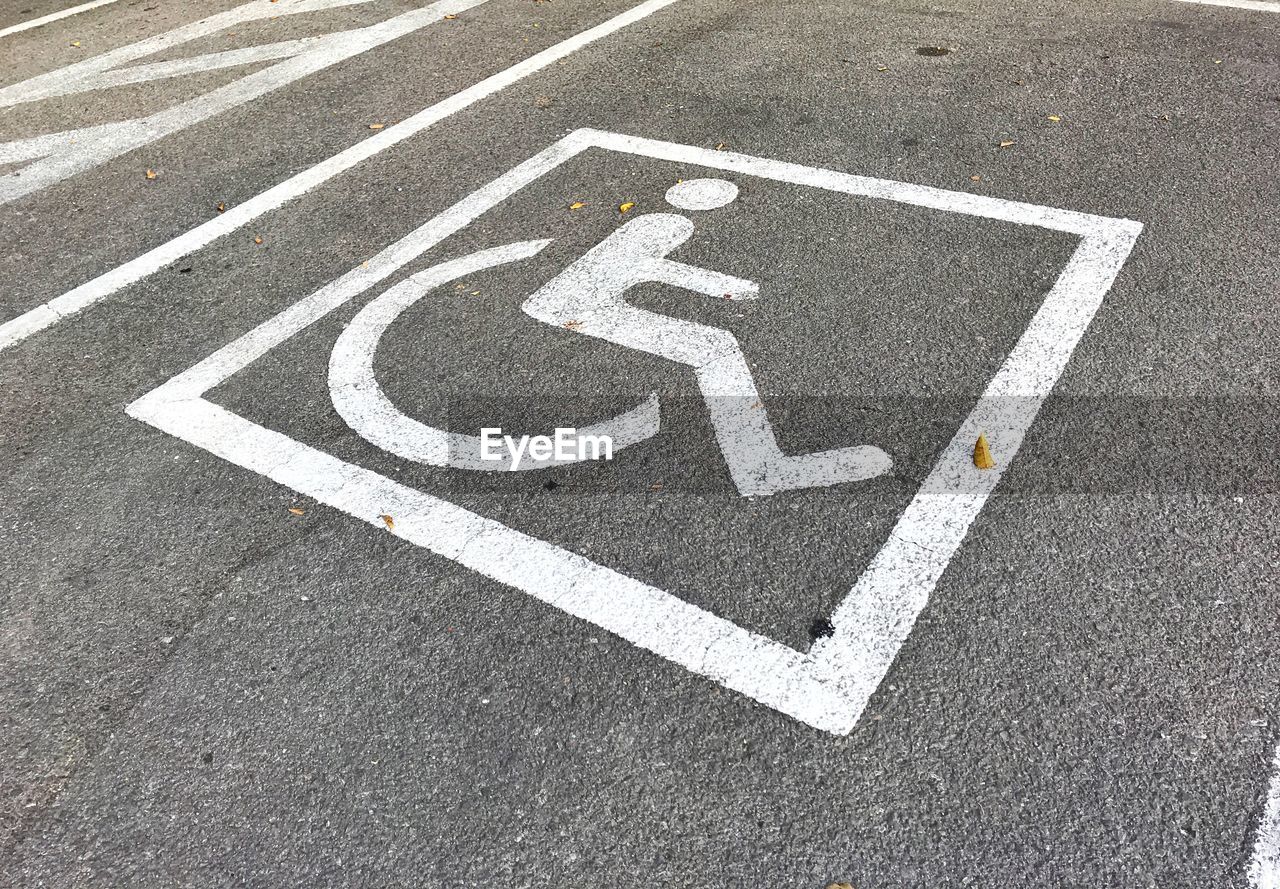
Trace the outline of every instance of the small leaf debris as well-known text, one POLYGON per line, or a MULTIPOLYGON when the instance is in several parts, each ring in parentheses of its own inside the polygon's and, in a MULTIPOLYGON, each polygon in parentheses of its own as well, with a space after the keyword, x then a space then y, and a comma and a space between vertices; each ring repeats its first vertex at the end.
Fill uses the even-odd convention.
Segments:
POLYGON ((295 516, 301 516, 305 514, 305 510, 301 508, 295 507, 291 507, 287 509, 289 513, 295 516))
POLYGON ((569 205, 569 210, 577 210, 581 209, 586 206, 586 202, 576 201, 569 205))
POLYGON ((620 213, 624 214, 632 210, 635 206, 635 202, 628 201, 620 204, 618 209, 620 213))
POLYGON ((375 123, 367 125, 370 130, 380 130, 384 128, 386 124, 380 123, 375 123))
POLYGON ((151 169, 147 169, 145 172, 145 177, 148 181, 157 179, 158 175, 155 171, 151 169))
POLYGON ((384 523, 389 530, 394 530, 395 524, 392 516, 385 514, 380 514, 379 517, 384 523))
POLYGON ((1048 115, 1047 119, 1052 122, 1061 122, 1062 118, 1058 115, 1048 115))
POLYGON ((996 462, 992 455, 984 432, 980 434, 974 446, 973 457, 973 463, 978 469, 985 470, 995 468, 996 462))
POLYGON ((999 142, 999 148, 1007 148, 1015 145, 1017 143, 1012 140, 1004 140, 999 142))
POLYGON ((219 214, 225 212, 226 207, 224 202, 219 202, 216 206, 216 210, 219 214))
POLYGON ((255 235, 253 240, 256 245, 261 245, 263 242, 263 238, 259 235, 255 235))
POLYGON ((583 322, 579 320, 571 320, 564 323, 563 327, 567 329, 574 330, 582 326, 583 322))

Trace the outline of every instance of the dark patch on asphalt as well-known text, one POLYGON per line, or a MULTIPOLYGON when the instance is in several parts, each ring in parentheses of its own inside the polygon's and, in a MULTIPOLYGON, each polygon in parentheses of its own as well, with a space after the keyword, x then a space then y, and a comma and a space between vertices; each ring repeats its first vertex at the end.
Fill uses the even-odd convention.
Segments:
POLYGON ((834 635, 835 628, 830 619, 824 616, 818 616, 813 621, 810 627, 809 632, 810 638, 814 641, 834 635))

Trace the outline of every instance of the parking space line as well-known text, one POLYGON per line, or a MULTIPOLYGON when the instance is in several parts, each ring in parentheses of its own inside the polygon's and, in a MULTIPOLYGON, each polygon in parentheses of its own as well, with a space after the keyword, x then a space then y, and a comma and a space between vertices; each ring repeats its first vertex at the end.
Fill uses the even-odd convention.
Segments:
POLYGON ((6 36, 28 30, 96 8, 115 2, 117 0, 91 0, 83 4, 59 11, 54 12, 41 17, 0 29, 0 37, 6 36))
POLYGON ((1272 772, 1265 809, 1257 831, 1252 859, 1249 870, 1249 880, 1253 889, 1280 889, 1280 745, 1273 756, 1272 772))
POLYGON ((237 206, 115 268, 0 325, 0 352, 109 296, 315 188, 356 165, 584 47, 681 0, 648 0, 598 25, 581 32, 459 92, 285 180, 237 206))
POLYGON ((1178 2, 1197 3, 1196 4, 1239 8, 1247 10, 1280 13, 1280 3, 1273 0, 1178 0, 1178 2))

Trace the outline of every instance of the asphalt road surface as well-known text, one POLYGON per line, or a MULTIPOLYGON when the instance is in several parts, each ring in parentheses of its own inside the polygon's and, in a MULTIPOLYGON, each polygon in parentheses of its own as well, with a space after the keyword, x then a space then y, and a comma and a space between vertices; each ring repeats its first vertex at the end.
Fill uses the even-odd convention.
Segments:
POLYGON ((441 0, 118 0, 38 24, 73 2, 0 3, 0 885, 18 887, 827 887, 1280 887, 1279 536, 1280 4, 1094 0, 441 0), (514 437, 593 428, 613 435, 612 458, 505 469, 476 455, 486 427, 514 437), (996 465, 975 465, 980 432, 996 465))

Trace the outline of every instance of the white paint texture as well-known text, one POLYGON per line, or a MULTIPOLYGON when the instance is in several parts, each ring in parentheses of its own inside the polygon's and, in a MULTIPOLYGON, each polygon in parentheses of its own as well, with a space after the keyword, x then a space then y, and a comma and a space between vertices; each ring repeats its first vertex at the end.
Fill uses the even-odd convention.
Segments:
POLYGON ((22 32, 84 12, 116 2, 118 0, 91 0, 82 4, 53 12, 43 16, 0 29, 0 37, 22 32))
POLYGON ((1254 849, 1248 873, 1251 886, 1255 889, 1280 889, 1280 746, 1273 756, 1272 771, 1265 808, 1257 830, 1254 849))
POLYGON ((670 187, 665 194, 665 200, 677 208, 694 211, 703 211, 721 208, 736 200, 739 189, 734 183, 722 179, 708 178, 700 178, 680 182, 670 187))
MULTIPOLYGON (((844 734, 852 729, 973 521, 1010 462, 1129 253, 1142 227, 1138 223, 858 176, 737 154, 581 129, 482 188, 359 267, 272 318, 129 406, 131 416, 384 529, 381 514, 394 516, 393 533, 587 621, 819 729, 844 734), (1077 250, 1024 333, 872 561, 834 615, 835 632, 804 653, 744 629, 685 600, 423 492, 409 488, 248 421, 203 398, 204 393, 568 159, 591 147, 674 161, 683 164, 1071 233, 1081 238, 1077 250), (972 467, 971 448, 979 432, 987 433, 998 467, 985 472, 972 467)), ((429 271, 430 281, 443 282, 476 258, 463 257, 429 271)))
POLYGON ((647 0, 618 15, 542 51, 459 92, 281 182, 241 204, 103 274, 0 325, 0 352, 104 299, 160 269, 319 186, 365 160, 413 136, 444 119, 553 64, 583 48, 680 0, 647 0))
POLYGON ((220 22, 219 28, 278 14, 291 14, 370 2, 366 0, 298 0, 291 4, 269 4, 259 0, 220 15, 5 88, 0 90, 0 107, 119 84, 201 71, 275 58, 285 60, 143 118, 112 122, 0 145, 0 162, 29 161, 26 166, 0 178, 0 205, 32 193, 208 119, 352 57, 482 3, 487 0, 442 0, 366 27, 309 39, 297 40, 132 69, 114 70, 118 65, 154 45, 163 48, 210 33, 210 23, 220 22))
POLYGON ((1238 8, 1243 10, 1280 13, 1280 3, 1273 0, 1180 0, 1180 2, 1186 2, 1204 5, 1238 8))

